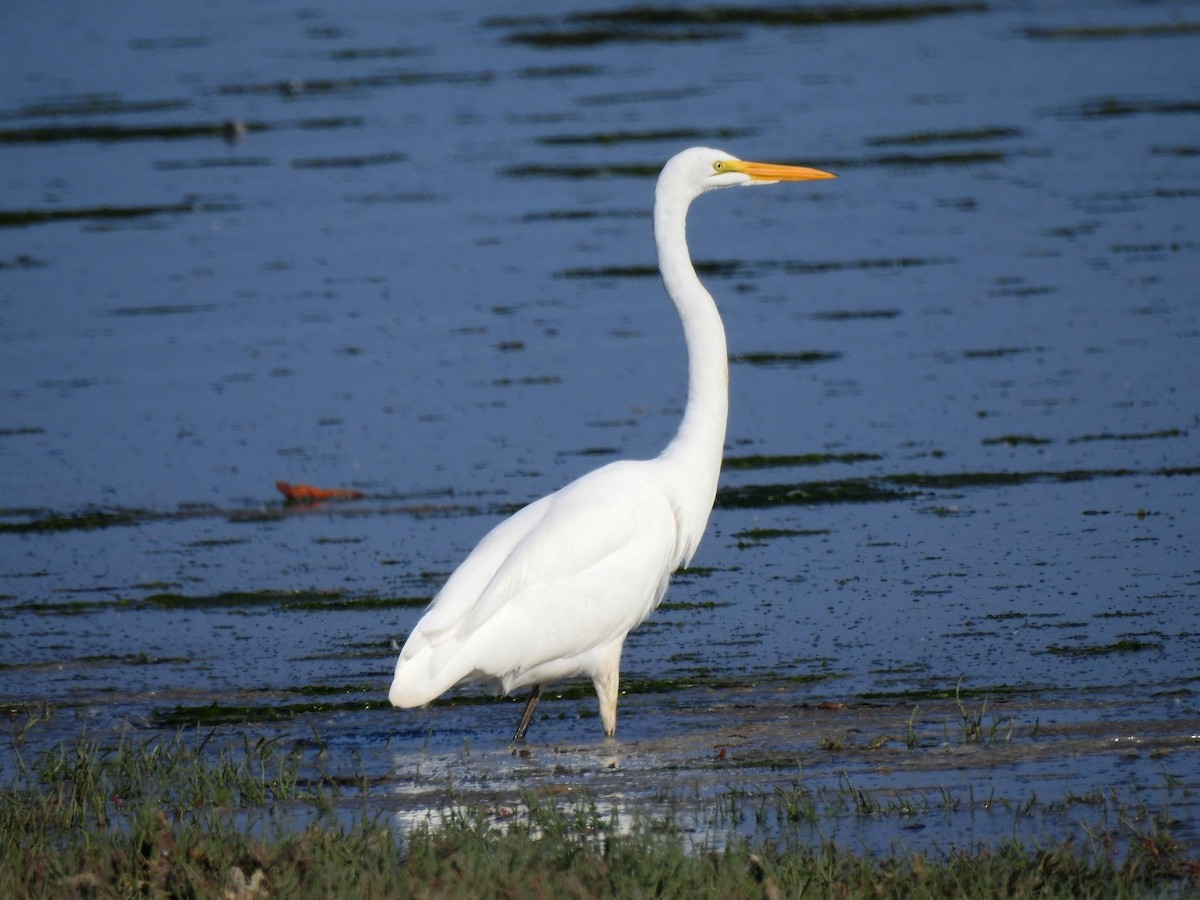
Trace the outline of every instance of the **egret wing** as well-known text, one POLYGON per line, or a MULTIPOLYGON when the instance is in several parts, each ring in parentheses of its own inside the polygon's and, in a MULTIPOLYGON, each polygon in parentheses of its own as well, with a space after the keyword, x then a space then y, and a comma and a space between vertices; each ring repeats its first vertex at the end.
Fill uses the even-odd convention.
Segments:
POLYGON ((501 611, 506 623, 525 623, 529 632, 563 629, 564 617, 584 615, 604 631, 633 627, 649 613, 662 591, 657 587, 674 566, 675 520, 665 496, 641 463, 620 462, 601 468, 527 507, 492 530, 449 579, 405 645, 402 660, 428 647, 452 656, 501 611))
POLYGON ((555 495, 552 494, 526 506, 493 528, 480 542, 454 572, 433 600, 409 640, 419 636, 434 642, 441 636, 454 630, 472 611, 499 568, 529 533, 537 528, 544 517, 555 495))
POLYGON ((536 528, 529 531, 502 563, 461 626, 460 634, 474 632, 502 613, 506 622, 526 622, 531 630, 580 636, 579 647, 593 646, 602 636, 627 631, 645 618, 661 595, 661 584, 673 566, 672 553, 675 543, 675 520, 664 494, 635 464, 615 464, 577 481, 555 496, 536 528))

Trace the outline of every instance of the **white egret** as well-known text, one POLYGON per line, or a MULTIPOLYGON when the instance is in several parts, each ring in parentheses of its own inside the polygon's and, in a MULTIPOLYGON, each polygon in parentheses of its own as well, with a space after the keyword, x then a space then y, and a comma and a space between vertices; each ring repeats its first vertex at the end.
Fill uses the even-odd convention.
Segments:
POLYGON ((664 285, 682 320, 689 365, 687 404, 678 432, 658 458, 612 462, 527 506, 491 530, 448 579, 402 647, 388 698, 396 707, 422 706, 458 684, 497 682, 504 693, 533 687, 513 740, 523 740, 544 684, 575 675, 590 675, 596 689, 604 734, 615 735, 620 659, 625 636, 648 616, 664 595, 670 575, 693 558, 713 506, 722 457, 728 409, 728 361, 725 335, 718 309, 693 269, 686 244, 685 217, 692 201, 709 190, 726 187, 833 178, 830 173, 810 168, 750 162, 708 148, 691 148, 667 161, 656 184, 653 221, 654 235, 664 285))

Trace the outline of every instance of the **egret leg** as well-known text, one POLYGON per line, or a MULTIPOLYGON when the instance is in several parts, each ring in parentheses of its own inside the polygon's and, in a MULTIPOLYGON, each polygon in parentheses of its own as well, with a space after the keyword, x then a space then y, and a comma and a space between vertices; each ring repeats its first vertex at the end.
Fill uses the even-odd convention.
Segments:
POLYGON ((601 721, 605 736, 611 738, 616 734, 616 722, 617 702, 619 691, 619 666, 623 640, 614 643, 605 653, 606 658, 593 675, 593 682, 598 698, 601 721))
POLYGON ((542 692, 542 687, 539 685, 534 685, 531 693, 525 707, 517 729, 513 737, 513 742, 524 742, 525 734, 531 722, 542 692))

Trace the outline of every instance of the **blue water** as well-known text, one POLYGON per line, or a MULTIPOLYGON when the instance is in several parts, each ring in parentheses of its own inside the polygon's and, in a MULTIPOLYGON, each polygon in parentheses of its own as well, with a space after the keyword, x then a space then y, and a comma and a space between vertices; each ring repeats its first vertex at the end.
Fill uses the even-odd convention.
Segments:
MULTIPOLYGON (((677 321, 654 276, 648 217, 654 170, 684 145, 715 144, 743 157, 830 167, 840 180, 705 197, 688 223, 694 259, 722 265, 705 278, 723 309, 734 359, 727 457, 829 455, 825 463, 726 470, 723 490, 853 480, 901 492, 894 500, 717 507, 695 565, 624 652, 627 682, 683 681, 719 691, 802 678, 797 703, 972 688, 1015 691, 1033 705, 1066 702, 1086 721, 1093 692, 1115 692, 1125 720, 1145 695, 1172 697, 1148 730, 1182 740, 1176 774, 1195 787, 1200 604, 1196 486, 1200 433, 1197 27, 1189 3, 986 4, 955 13, 805 26, 746 21, 649 26, 572 17, 617 6, 447 3, 426 11, 357 4, 16 6, 0 11, 0 615, 0 700, 18 716, 45 699, 61 711, 45 740, 126 726, 171 729, 176 707, 287 703, 307 684, 381 701, 399 643, 420 614, 419 605, 346 609, 333 601, 428 596, 501 514, 616 456, 653 456, 673 433, 685 394, 685 362, 677 321), (365 499, 300 510, 283 507, 275 480, 362 490, 365 499), (763 364, 761 355, 814 352, 818 362, 763 364), (287 607, 290 592, 319 592, 317 611, 287 607), (119 517, 111 528, 81 528, 97 512, 119 517), (166 592, 192 601, 172 608, 149 599, 166 592)), ((504 742, 516 708, 475 705, 353 715, 340 739, 403 770, 429 748, 504 742)), ((648 691, 622 701, 621 735, 653 741, 696 726, 691 695, 648 691)), ((600 732, 591 697, 548 701, 544 740, 589 741, 600 732)))

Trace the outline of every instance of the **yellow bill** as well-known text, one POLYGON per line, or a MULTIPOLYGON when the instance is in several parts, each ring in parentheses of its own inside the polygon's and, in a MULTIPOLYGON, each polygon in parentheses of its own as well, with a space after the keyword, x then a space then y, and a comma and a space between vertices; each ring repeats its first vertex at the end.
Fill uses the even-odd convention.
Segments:
POLYGON ((750 176, 753 181, 761 183, 769 183, 783 181, 800 181, 832 179, 838 177, 835 174, 814 168, 737 160, 731 160, 727 163, 728 169, 750 176))

